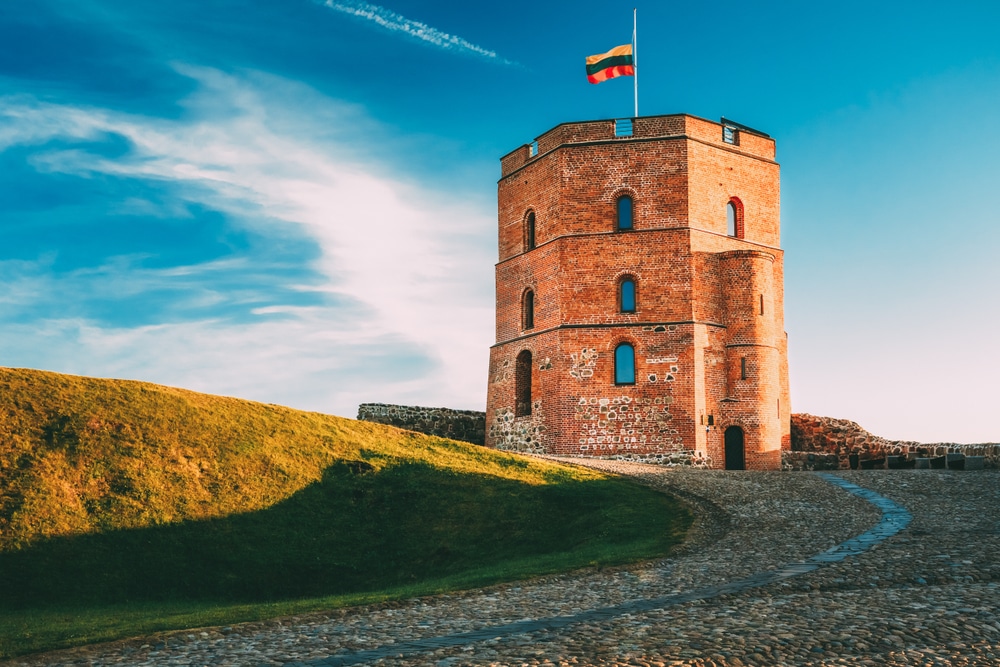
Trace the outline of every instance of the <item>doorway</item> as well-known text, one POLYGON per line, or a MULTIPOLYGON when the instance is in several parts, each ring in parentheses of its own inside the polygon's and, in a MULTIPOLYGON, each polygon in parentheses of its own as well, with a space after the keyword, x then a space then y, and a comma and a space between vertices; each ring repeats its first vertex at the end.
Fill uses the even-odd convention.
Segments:
POLYGON ((745 459, 744 432, 739 426, 731 426, 726 429, 724 436, 725 444, 725 470, 745 470, 745 459))

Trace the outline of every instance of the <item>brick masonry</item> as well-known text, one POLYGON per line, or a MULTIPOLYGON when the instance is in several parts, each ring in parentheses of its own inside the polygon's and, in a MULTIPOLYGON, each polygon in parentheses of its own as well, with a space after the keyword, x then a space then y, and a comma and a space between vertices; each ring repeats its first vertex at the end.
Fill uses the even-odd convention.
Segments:
POLYGON ((779 170, 772 138, 742 130, 735 145, 724 143, 722 125, 686 115, 633 118, 633 135, 615 138, 614 120, 563 124, 538 137, 536 152, 528 144, 503 157, 498 193, 499 262, 496 267, 496 344, 491 348, 487 401, 487 446, 503 449, 581 456, 613 456, 639 460, 687 462, 714 468, 726 467, 724 435, 730 426, 743 435, 746 468, 778 469, 782 451, 790 447, 786 338, 783 326, 783 252, 780 247, 779 170), (636 383, 618 386, 614 380, 614 350, 622 342, 635 348, 636 383), (518 409, 516 358, 526 352, 531 354, 530 401, 530 415, 518 409), (616 201, 625 194, 634 200, 633 229, 617 230, 616 201), (617 287, 624 278, 636 283, 636 312, 621 312, 617 287), (738 201, 744 237, 727 236, 726 207, 738 201), (534 321, 527 327, 524 311, 525 295, 530 289, 534 302, 534 321), (526 220, 533 219, 535 247, 529 247, 526 220))
POLYGON ((359 405, 358 420, 382 423, 418 432, 483 445, 485 436, 485 416, 484 412, 373 403, 359 405))

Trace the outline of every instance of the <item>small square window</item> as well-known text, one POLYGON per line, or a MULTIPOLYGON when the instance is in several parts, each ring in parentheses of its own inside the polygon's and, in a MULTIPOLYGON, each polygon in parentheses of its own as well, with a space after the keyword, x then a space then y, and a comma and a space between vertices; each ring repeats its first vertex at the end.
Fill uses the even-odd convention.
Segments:
POLYGON ((529 157, 533 157, 538 155, 538 150, 539 150, 537 141, 533 141, 529 146, 529 157))
POLYGON ((723 125, 723 141, 728 144, 737 145, 739 144, 739 139, 738 130, 734 127, 726 125, 723 125))
POLYGON ((615 137, 631 137, 633 134, 633 123, 632 119, 617 119, 615 122, 615 137))

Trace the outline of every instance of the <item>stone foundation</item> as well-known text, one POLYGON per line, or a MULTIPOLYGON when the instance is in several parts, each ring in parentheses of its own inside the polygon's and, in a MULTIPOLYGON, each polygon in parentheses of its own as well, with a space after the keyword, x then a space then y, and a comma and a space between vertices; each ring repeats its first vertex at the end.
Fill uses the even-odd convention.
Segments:
POLYGON ((490 426, 490 436, 497 450, 512 451, 531 454, 545 454, 546 450, 542 441, 542 436, 544 429, 544 421, 541 414, 541 401, 535 401, 532 406, 532 414, 518 417, 510 410, 496 410, 494 422, 490 426))
POLYGON ((599 456, 581 456, 577 458, 595 458, 661 465, 668 467, 686 467, 702 469, 708 469, 712 468, 711 458, 700 452, 688 450, 683 450, 666 453, 638 454, 619 454, 599 456))

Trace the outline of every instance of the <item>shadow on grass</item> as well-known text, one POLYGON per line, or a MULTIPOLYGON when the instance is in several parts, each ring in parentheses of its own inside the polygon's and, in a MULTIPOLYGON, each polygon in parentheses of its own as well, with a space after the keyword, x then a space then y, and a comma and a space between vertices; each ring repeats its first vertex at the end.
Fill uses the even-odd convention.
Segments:
POLYGON ((73 609, 122 604, 197 602, 224 605, 319 597, 389 589, 485 568, 501 568, 506 562, 567 553, 566 567, 647 557, 666 552, 687 527, 687 514, 671 498, 620 480, 562 480, 553 484, 533 485, 487 475, 461 473, 413 462, 388 465, 378 470, 365 460, 340 463, 327 469, 322 480, 265 510, 204 521, 49 539, 19 551, 0 553, 0 571, 6 574, 0 592, 0 606, 7 610, 73 609))

